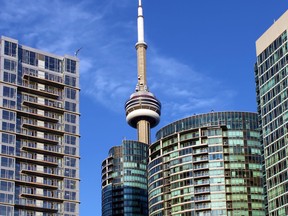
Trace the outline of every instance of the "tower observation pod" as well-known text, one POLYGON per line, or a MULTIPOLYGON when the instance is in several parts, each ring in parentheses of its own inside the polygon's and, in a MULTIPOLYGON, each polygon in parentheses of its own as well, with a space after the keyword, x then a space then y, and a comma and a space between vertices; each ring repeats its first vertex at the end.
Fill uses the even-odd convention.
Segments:
POLYGON ((125 103, 126 116, 126 120, 128 124, 134 128, 137 128, 138 136, 138 141, 145 143, 150 144, 150 128, 157 126, 160 120, 161 110, 161 104, 159 100, 148 90, 146 75, 146 55, 147 45, 144 40, 144 21, 142 4, 141 0, 139 0, 138 9, 138 17, 137 21, 138 33, 138 40, 136 44, 137 56, 138 81, 136 87, 135 92, 131 95, 129 100, 125 103))

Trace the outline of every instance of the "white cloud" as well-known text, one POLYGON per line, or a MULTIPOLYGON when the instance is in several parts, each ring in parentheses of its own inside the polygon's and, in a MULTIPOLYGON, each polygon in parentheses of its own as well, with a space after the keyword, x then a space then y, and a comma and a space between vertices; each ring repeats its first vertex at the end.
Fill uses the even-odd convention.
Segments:
MULTIPOLYGON (((131 5, 131 0, 114 1, 108 0, 101 4, 91 0, 81 1, 62 1, 54 0, 48 1, 40 0, 36 2, 32 0, 26 0, 24 5, 22 0, 10 0, 1 5, 0 22, 0 33, 18 39, 20 43, 61 55, 68 54, 73 55, 78 48, 83 47, 79 54, 81 75, 80 86, 83 93, 91 96, 96 101, 117 112, 123 112, 124 104, 134 90, 136 82, 136 52, 134 48, 134 43, 136 39, 136 20, 121 20, 110 14, 115 12, 115 6, 120 11, 131 5)), ((171 56, 165 55, 157 52, 157 47, 153 47, 148 50, 148 79, 150 90, 158 96, 163 106, 163 113, 169 117, 177 118, 197 112, 225 107, 235 94, 228 90, 217 80, 197 71, 191 65, 185 64, 171 56)))

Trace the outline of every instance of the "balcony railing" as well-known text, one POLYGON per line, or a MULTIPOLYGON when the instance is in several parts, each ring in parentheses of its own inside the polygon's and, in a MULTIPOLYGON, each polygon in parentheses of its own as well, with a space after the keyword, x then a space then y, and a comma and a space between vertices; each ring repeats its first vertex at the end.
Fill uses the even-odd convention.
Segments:
POLYGON ((62 92, 58 90, 52 89, 50 87, 50 89, 46 87, 42 89, 40 88, 38 88, 37 84, 34 84, 22 83, 22 86, 20 86, 17 88, 21 91, 36 94, 34 95, 38 95, 50 98, 57 99, 59 98, 60 100, 62 97, 62 92))
POLYGON ((64 133, 63 128, 61 124, 55 123, 44 122, 44 124, 39 124, 37 120, 33 119, 25 119, 22 121, 23 127, 28 128, 34 130, 32 129, 39 131, 54 133, 61 135, 65 134, 64 133))
POLYGON ((33 130, 21 129, 18 131, 17 132, 17 136, 22 137, 26 139, 32 140, 37 142, 46 143, 57 145, 58 144, 60 140, 58 135, 48 134, 40 135, 40 134, 38 135, 37 131, 33 130))
POLYGON ((206 203, 208 204, 199 204, 194 207, 197 209, 204 209, 211 208, 211 207, 210 203, 206 203))
POLYGON ((63 202, 63 192, 57 190, 49 191, 43 191, 43 193, 37 193, 35 189, 33 188, 25 188, 23 187, 21 191, 21 195, 22 197, 26 197, 33 198, 41 200, 46 200, 58 202, 63 202))
POLYGON ((210 192, 210 188, 206 187, 202 188, 195 188, 195 193, 205 193, 210 192))
POLYGON ((39 144, 32 142, 22 141, 21 145, 23 150, 28 151, 26 150, 32 151, 36 153, 41 153, 47 155, 54 155, 59 157, 60 156, 64 156, 64 152, 63 147, 57 145, 53 145, 39 144))
POLYGON ((23 105, 28 105, 26 106, 34 107, 42 109, 46 111, 48 111, 46 110, 59 113, 62 113, 66 110, 64 110, 62 102, 58 101, 50 100, 46 100, 40 103, 40 102, 37 97, 27 97, 27 95, 26 95, 22 97, 23 105))
POLYGON ((22 107, 22 108, 20 111, 18 108, 17 113, 20 116, 30 117, 47 122, 50 122, 57 123, 59 120, 60 119, 59 114, 53 113, 55 112, 44 111, 43 115, 41 112, 41 114, 36 111, 38 110, 34 108, 22 107))
POLYGON ((54 75, 46 73, 45 72, 45 77, 39 76, 38 71, 23 71, 23 78, 25 79, 29 79, 29 80, 44 84, 48 84, 53 86, 57 86, 59 88, 64 88, 63 78, 59 76, 54 75))
POLYGON ((50 189, 54 190, 58 188, 58 180, 54 179, 45 178, 43 181, 39 182, 37 182, 37 180, 35 176, 25 175, 19 175, 15 181, 17 183, 21 185, 23 185, 33 187, 41 188, 50 189))
POLYGON ((24 208, 27 210, 31 210, 43 212, 48 212, 57 213, 58 211, 58 204, 57 202, 53 202, 45 201, 43 203, 39 202, 38 203, 36 199, 30 199, 20 198, 15 201, 15 206, 16 204, 17 208, 24 208))

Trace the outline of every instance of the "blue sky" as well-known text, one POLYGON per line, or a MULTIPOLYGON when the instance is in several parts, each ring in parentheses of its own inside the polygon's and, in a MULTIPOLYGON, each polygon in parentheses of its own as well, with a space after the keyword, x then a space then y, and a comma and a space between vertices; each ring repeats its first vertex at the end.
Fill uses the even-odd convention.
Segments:
MULTIPOLYGON (((81 75, 80 82, 81 92, 80 96, 81 128, 81 163, 80 167, 81 183, 81 201, 80 216, 101 215, 101 163, 112 146, 121 144, 122 139, 136 139, 136 131, 128 126, 125 121, 124 103, 135 89, 137 75, 135 45, 137 38, 136 32, 137 0, 4 0, 0 0, 1 9, 0 16, 0 35, 18 39, 19 43, 61 55, 68 54, 73 55, 78 48, 83 47, 79 54, 81 75)), ((161 123, 152 132, 152 141, 156 130, 177 119, 197 113, 204 113, 212 110, 219 111, 235 110, 244 111, 256 111, 254 84, 255 41, 287 8, 287 0, 204 0, 200 1, 186 0, 177 1, 169 0, 143 0, 145 23, 145 39, 148 45, 147 60, 148 86, 163 104, 161 123)))

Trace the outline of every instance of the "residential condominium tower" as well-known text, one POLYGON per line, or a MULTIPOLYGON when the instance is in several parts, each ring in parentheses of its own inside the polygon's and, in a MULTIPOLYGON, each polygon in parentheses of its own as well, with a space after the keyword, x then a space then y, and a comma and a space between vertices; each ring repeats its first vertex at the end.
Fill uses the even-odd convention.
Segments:
POLYGON ((149 216, 261 216, 265 215, 264 209, 263 184, 263 177, 261 159, 261 145, 259 141, 258 119, 256 113, 242 112, 213 112, 205 114, 196 115, 176 121, 164 127, 157 132, 157 141, 149 147, 148 180, 149 206, 149 216))
POLYGON ((256 41, 257 62, 255 68, 256 89, 258 110, 261 130, 261 139, 264 149, 265 169, 268 206, 268 214, 271 216, 284 216, 288 215, 288 101, 287 97, 288 93, 288 89, 287 85, 288 81, 288 43, 287 39, 288 23, 288 10, 256 41))
POLYGON ((102 216, 128 216, 132 215, 143 216, 148 216, 148 203, 147 196, 148 198, 147 183, 147 166, 148 148, 148 144, 135 141, 124 140, 120 146, 112 147, 109 152, 109 156, 102 163, 102 216))
POLYGON ((79 79, 78 59, 70 56, 58 56, 26 46, 20 45, 17 40, 1 36, 0 47, 0 163, 0 215, 11 216, 79 216, 79 89, 78 85, 79 79))

